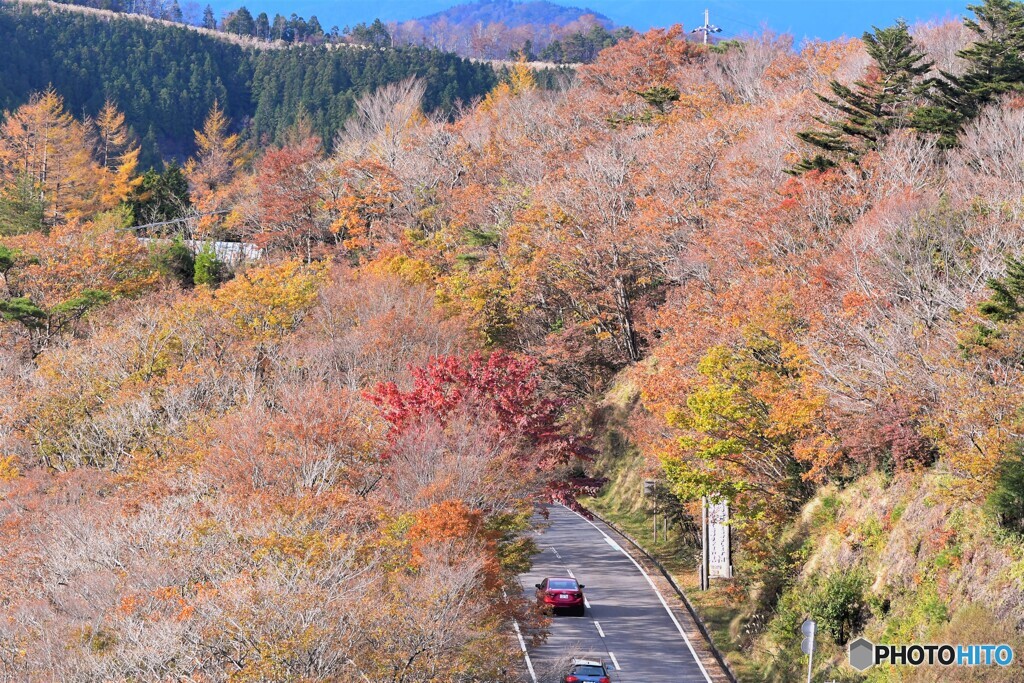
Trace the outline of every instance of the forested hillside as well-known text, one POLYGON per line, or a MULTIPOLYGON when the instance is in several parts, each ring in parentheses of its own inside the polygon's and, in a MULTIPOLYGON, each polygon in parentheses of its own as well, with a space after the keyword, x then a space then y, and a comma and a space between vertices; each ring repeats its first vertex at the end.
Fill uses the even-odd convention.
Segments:
MULTIPOLYGON (((881 642, 1007 642, 1024 648, 1024 390, 1024 2, 985 0, 969 21, 870 29, 861 38, 801 44, 771 33, 708 48, 688 41, 681 27, 648 31, 605 49, 564 92, 540 89, 524 63, 454 118, 424 116, 430 82, 404 79, 361 95, 332 146, 317 133, 325 111, 262 121, 277 141, 256 148, 235 132, 230 100, 206 108, 186 164, 143 177, 119 100, 87 120, 55 84, 9 112, 0 131, 0 518, 0 675, 11 680, 233 680, 512 681, 518 650, 510 620, 541 628, 545 618, 519 600, 516 578, 535 550, 525 534, 534 502, 595 492, 586 474, 608 475, 620 500, 640 497, 635 477, 660 479, 684 565, 695 556, 688 537, 704 495, 731 503, 735 578, 715 585, 726 623, 716 633, 748 681, 790 681, 806 674, 798 624, 809 615, 821 624, 815 675, 822 680, 862 680, 845 664, 844 645, 859 633, 881 642), (258 260, 231 266, 178 240, 142 244, 127 229, 139 211, 159 215, 165 200, 196 239, 240 240, 260 249, 258 260)), ((935 669, 874 667, 867 680, 935 680, 935 669)), ((1022 669, 978 669, 975 680, 1014 681, 1022 669)))
POLYGON ((261 12, 255 15, 244 5, 226 12, 220 19, 208 3, 200 14, 198 3, 165 2, 161 0, 53 0, 61 3, 148 17, 166 22, 200 27, 210 35, 219 35, 251 45, 359 45, 376 47, 402 45, 433 48, 474 58, 505 60, 523 55, 530 61, 541 60, 550 63, 590 63, 600 50, 634 34, 629 27, 614 28, 608 17, 583 9, 567 7, 547 2, 522 2, 482 0, 416 19, 383 22, 379 19, 350 26, 325 28, 314 14, 307 19, 299 15, 261 12))
POLYGON ((457 101, 467 102, 486 93, 495 83, 494 71, 487 65, 470 63, 453 55, 421 48, 377 49, 302 47, 261 51, 199 32, 122 15, 86 14, 49 5, 4 3, 0 5, 0 38, 5 46, 5 57, 0 64, 0 108, 10 110, 26 102, 31 94, 53 86, 66 100, 69 111, 95 116, 108 98, 123 109, 130 127, 143 143, 143 167, 173 156, 182 159, 193 152, 193 135, 216 100, 239 129, 244 127, 255 139, 279 140, 283 130, 294 124, 301 112, 310 117, 314 129, 328 145, 352 111, 359 96, 384 84, 415 76, 426 82, 425 111, 451 112, 457 101))

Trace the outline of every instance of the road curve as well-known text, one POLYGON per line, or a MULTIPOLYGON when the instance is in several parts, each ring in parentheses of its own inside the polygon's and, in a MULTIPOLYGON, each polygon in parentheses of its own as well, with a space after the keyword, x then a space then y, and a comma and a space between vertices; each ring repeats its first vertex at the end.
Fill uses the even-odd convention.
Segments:
POLYGON ((660 594, 655 583, 621 546, 622 538, 597 520, 591 521, 562 506, 550 506, 548 519, 537 516, 535 538, 541 552, 535 556, 532 570, 521 576, 525 594, 532 599, 535 584, 550 576, 573 576, 586 587, 584 592, 589 605, 585 617, 554 616, 547 640, 527 653, 532 671, 529 677, 544 683, 545 678, 551 680, 567 657, 584 654, 601 656, 616 683, 712 683, 725 679, 711 659, 703 642, 693 642, 696 632, 688 616, 676 607, 677 596, 660 594))

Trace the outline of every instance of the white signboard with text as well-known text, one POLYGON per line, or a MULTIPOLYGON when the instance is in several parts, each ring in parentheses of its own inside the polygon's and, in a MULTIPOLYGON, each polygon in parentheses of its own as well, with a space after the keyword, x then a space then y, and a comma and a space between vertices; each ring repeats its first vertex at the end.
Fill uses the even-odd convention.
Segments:
POLYGON ((716 503, 709 501, 707 505, 709 572, 710 578, 732 578, 733 574, 731 562, 731 548, 728 504, 724 501, 716 503))

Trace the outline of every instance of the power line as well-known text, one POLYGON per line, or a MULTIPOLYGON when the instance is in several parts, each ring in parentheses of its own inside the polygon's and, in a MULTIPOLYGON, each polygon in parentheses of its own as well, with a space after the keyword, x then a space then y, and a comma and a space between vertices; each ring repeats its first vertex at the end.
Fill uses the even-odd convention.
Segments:
POLYGON ((190 215, 170 220, 128 227, 123 229, 129 231, 136 231, 149 228, 184 223, 203 217, 226 214, 230 213, 230 209, 205 213, 190 215))
POLYGON ((748 4, 738 0, 719 0, 715 3, 717 16, 731 25, 735 24, 743 26, 756 32, 761 31, 766 27, 766 17, 762 16, 758 18, 756 14, 752 14, 748 4), (749 22, 758 22, 756 25, 749 22))

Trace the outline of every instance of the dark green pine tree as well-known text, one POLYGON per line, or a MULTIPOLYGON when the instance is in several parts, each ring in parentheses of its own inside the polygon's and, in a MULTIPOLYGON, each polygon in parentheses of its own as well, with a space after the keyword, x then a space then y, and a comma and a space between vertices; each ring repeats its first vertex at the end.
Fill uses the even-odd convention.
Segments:
POLYGON ((269 18, 266 12, 262 12, 255 18, 255 23, 256 37, 262 40, 270 40, 271 30, 269 18))
POLYGON ((287 20, 281 14, 276 14, 271 24, 270 35, 270 40, 282 40, 284 35, 286 23, 287 20))
POLYGON ((174 220, 185 214, 191 205, 187 181, 180 166, 171 160, 165 167, 162 174, 150 168, 142 177, 142 182, 128 201, 137 225, 174 220))
POLYGON ((946 148, 956 146, 958 136, 964 125, 978 115, 983 107, 1005 93, 1024 90, 1024 3, 1014 0, 985 0, 984 4, 968 6, 977 19, 964 22, 977 36, 976 41, 956 54, 969 63, 963 75, 958 76, 942 71, 939 76, 929 81, 930 89, 928 95, 931 104, 916 111, 914 117, 914 127, 922 131, 938 134, 939 145, 946 148))
POLYGON ((978 303, 978 310, 988 321, 974 324, 973 334, 965 339, 959 347, 970 354, 973 346, 987 347, 1004 334, 1006 325, 1010 325, 1018 321, 1024 311, 1024 260, 1008 255, 1005 260, 1006 272, 1003 277, 988 279, 986 285, 991 293, 990 297, 978 303))
POLYGON ((238 10, 228 16, 225 20, 222 28, 225 32, 232 33, 243 36, 251 36, 255 35, 256 26, 255 21, 250 12, 245 6, 241 6, 238 10))
POLYGON ((40 197, 39 189, 31 178, 25 175, 19 175, 14 183, 0 193, 0 236, 15 235, 43 229, 44 205, 40 197))
POLYGON ((988 280, 987 286, 993 294, 989 299, 980 303, 979 308, 980 313, 995 322, 1009 322, 1018 318, 1024 311, 1024 261, 1009 255, 1006 259, 1006 275, 1002 278, 993 278, 988 280))
POLYGON ((183 12, 177 0, 173 0, 171 5, 167 12, 166 19, 175 23, 183 23, 184 15, 183 17, 183 12))
POLYGON ((209 4, 204 9, 202 23, 202 27, 213 30, 217 29, 217 24, 213 9, 209 4))
POLYGON ((900 20, 893 26, 882 29, 876 27, 863 35, 865 49, 874 62, 866 78, 857 81, 850 87, 833 80, 829 85, 832 97, 816 94, 819 99, 841 115, 833 120, 815 117, 826 128, 796 133, 799 138, 822 151, 798 163, 791 171, 796 174, 826 169, 844 161, 858 162, 866 153, 877 148, 880 141, 897 129, 909 126, 913 99, 919 88, 919 80, 933 66, 916 47, 905 22, 900 20))
POLYGON ((671 103, 679 101, 680 97, 680 92, 676 87, 662 85, 653 87, 643 91, 638 91, 636 94, 640 96, 649 105, 662 114, 666 112, 671 103))
POLYGON ((309 37, 318 38, 322 37, 324 33, 323 29, 316 16, 312 15, 309 19, 307 25, 307 34, 309 37))

